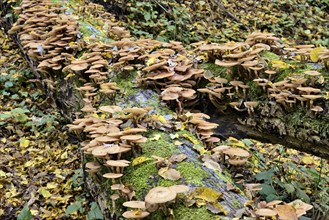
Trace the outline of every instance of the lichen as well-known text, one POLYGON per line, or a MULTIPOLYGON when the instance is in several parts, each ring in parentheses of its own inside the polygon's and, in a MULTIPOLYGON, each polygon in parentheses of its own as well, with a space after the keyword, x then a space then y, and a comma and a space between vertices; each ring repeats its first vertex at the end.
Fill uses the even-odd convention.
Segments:
POLYGON ((201 166, 201 164, 195 164, 187 162, 182 162, 177 164, 177 168, 176 168, 181 174, 183 179, 189 184, 200 186, 204 185, 203 180, 208 177, 209 174, 199 166, 201 166))

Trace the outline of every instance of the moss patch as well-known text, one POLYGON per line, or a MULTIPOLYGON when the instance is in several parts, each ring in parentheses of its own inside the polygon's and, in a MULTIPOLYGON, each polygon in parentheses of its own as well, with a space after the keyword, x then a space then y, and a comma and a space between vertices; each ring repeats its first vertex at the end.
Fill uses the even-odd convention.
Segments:
POLYGON ((211 212, 207 210, 205 206, 203 206, 199 208, 194 206, 190 207, 187 207, 183 205, 179 204, 179 205, 175 207, 174 211, 175 219, 184 220, 189 220, 193 219, 198 220, 198 219, 207 220, 211 220, 215 219, 216 215, 212 214, 211 212))
POLYGON ((149 132, 146 136, 148 137, 148 141, 142 144, 141 146, 143 150, 143 156, 150 157, 154 155, 162 157, 169 157, 175 153, 179 151, 173 143, 172 143, 168 133, 161 132, 155 131, 151 131, 153 132, 149 132), (150 140, 150 138, 154 137, 160 135, 159 139, 157 140, 150 140))
POLYGON ((204 185, 203 180, 203 179, 208 177, 209 174, 200 167, 202 165, 200 164, 195 164, 187 162, 182 162, 177 164, 177 168, 176 168, 181 174, 183 178, 187 183, 196 185, 200 186, 204 185))
POLYGON ((200 67, 206 70, 207 70, 211 71, 214 76, 217 77, 226 77, 227 73, 226 75, 226 68, 224 67, 222 67, 210 62, 206 62, 208 63, 204 63, 200 64, 200 67))
POLYGON ((280 56, 279 56, 276 54, 269 51, 264 51, 262 52, 261 53, 261 57, 267 61, 280 60, 280 56))
POLYGON ((142 164, 138 165, 134 167, 130 167, 126 170, 126 174, 122 177, 122 182, 126 185, 132 186, 135 191, 137 198, 142 199, 143 196, 148 192, 149 188, 151 188, 154 182, 154 178, 157 174, 157 169, 154 164, 153 161, 149 161, 142 164))
POLYGON ((117 83, 117 84, 122 90, 125 96, 126 97, 138 92, 138 88, 136 88, 136 85, 135 80, 137 76, 137 72, 136 71, 132 71, 130 72, 126 72, 116 73, 116 74, 112 79, 112 81, 117 83))

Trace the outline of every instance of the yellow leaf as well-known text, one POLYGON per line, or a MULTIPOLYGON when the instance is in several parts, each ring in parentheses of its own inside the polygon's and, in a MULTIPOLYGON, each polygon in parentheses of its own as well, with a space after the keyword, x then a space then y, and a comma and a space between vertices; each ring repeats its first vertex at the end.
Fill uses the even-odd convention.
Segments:
POLYGON ((39 194, 40 192, 42 196, 47 199, 48 198, 52 195, 51 194, 48 190, 43 187, 39 189, 39 194))
POLYGON ((132 166, 136 166, 152 159, 142 156, 140 157, 136 157, 138 158, 133 159, 132 164, 132 166))
POLYGON ((30 210, 31 214, 34 216, 40 213, 39 212, 38 210, 37 210, 30 210))
POLYGON ((6 173, 4 171, 0 170, 0 177, 6 177, 6 173))
POLYGON ((153 56, 147 61, 146 65, 147 63, 147 66, 149 66, 155 63, 156 59, 157 58, 153 56))
POLYGON ((70 73, 64 78, 67 79, 74 76, 76 75, 74 73, 70 73))
POLYGON ((308 165, 313 164, 314 160, 313 162, 313 157, 309 156, 304 156, 301 160, 302 163, 308 165))
POLYGON ((177 145, 182 145, 182 142, 176 140, 175 142, 174 140, 174 145, 179 146, 177 145))
POLYGON ((320 53, 326 49, 322 47, 317 47, 319 48, 313 48, 315 49, 311 50, 310 54, 310 58, 312 62, 318 62, 319 58, 319 53, 320 53))
POLYGON ((27 161, 24 165, 24 167, 31 167, 35 165, 37 163, 34 161, 27 161))
POLYGON ((24 147, 25 148, 29 146, 30 142, 28 139, 22 138, 18 141, 20 142, 20 147, 24 147))
POLYGON ((222 194, 218 192, 213 190, 213 189, 206 187, 198 187, 200 188, 196 188, 192 194, 194 198, 205 200, 206 202, 210 202, 213 203, 217 201, 222 194))
POLYGON ((0 215, 1 217, 4 213, 4 210, 2 209, 0 209, 0 215))
POLYGON ((57 187, 59 185, 55 183, 50 182, 48 183, 47 184, 46 188, 51 189, 53 189, 57 187))
POLYGON ((166 118, 165 120, 164 116, 160 116, 162 115, 158 116, 158 120, 162 123, 166 123, 166 118))
POLYGON ((1 142, 6 143, 7 139, 6 141, 6 138, 2 138, 1 141, 1 142))
POLYGON ((67 159, 68 158, 68 154, 67 151, 63 153, 60 157, 62 159, 67 159))

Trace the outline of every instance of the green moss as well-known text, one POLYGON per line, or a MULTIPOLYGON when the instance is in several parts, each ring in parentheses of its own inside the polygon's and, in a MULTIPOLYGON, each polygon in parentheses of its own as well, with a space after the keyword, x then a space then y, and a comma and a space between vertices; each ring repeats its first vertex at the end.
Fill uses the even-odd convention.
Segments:
POLYGON ((269 51, 265 51, 261 52, 261 57, 267 61, 280 60, 280 56, 276 54, 269 51))
POLYGON ((133 71, 129 72, 125 72, 117 73, 112 79, 112 81, 117 83, 117 84, 123 91, 125 97, 127 97, 137 92, 138 90, 136 87, 136 85, 135 80, 137 76, 137 72, 136 71, 133 71))
POLYGON ((179 151, 173 143, 172 143, 168 133, 160 132, 156 131, 152 131, 152 132, 147 133, 148 141, 142 144, 141 146, 143 150, 143 156, 150 157, 154 155, 162 157, 169 157, 175 153, 179 151), (151 140, 149 139, 158 135, 160 135, 159 139, 157 140, 151 140))
POLYGON ((305 71, 313 69, 312 68, 312 67, 306 64, 301 63, 298 61, 283 61, 290 65, 293 67, 285 69, 279 71, 279 74, 275 77, 274 82, 275 82, 281 81, 292 75, 296 75, 303 74, 305 71))
POLYGON ((174 112, 168 108, 162 105, 161 104, 161 103, 158 97, 154 97, 152 98, 147 100, 147 105, 154 108, 157 114, 162 115, 170 115, 174 114, 174 112))
POLYGON ((199 186, 204 185, 203 180, 203 179, 208 177, 209 174, 199 166, 201 166, 201 164, 195 164, 187 162, 182 162, 177 164, 177 168, 176 168, 181 174, 183 178, 186 182, 190 184, 194 184, 199 186))
POLYGON ((134 167, 130 167, 127 169, 125 174, 122 179, 122 182, 126 185, 132 186, 135 191, 137 198, 141 199, 154 184, 154 177, 159 174, 157 174, 158 171, 153 162, 154 161, 150 161, 143 163, 134 167))
POLYGON ((198 220, 198 219, 207 220, 212 220, 216 218, 216 215, 212 214, 211 212, 207 210, 205 206, 203 206, 199 208, 195 206, 189 207, 187 207, 181 204, 177 205, 174 210, 175 219, 184 220, 189 220, 193 219, 198 220))
POLYGON ((203 69, 211 71, 214 76, 217 77, 226 77, 226 68, 224 67, 222 67, 210 62, 206 62, 208 63, 204 63, 200 64, 200 68, 204 68, 203 69))

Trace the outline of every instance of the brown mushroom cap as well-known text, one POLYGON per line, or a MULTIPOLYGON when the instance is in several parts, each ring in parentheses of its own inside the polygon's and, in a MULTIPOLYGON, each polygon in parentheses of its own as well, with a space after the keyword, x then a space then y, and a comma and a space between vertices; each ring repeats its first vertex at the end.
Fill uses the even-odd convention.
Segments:
POLYGON ((124 160, 107 160, 106 163, 108 166, 115 167, 125 167, 129 166, 130 161, 124 160))
POLYGON ((145 202, 152 204, 155 204, 166 203, 166 202, 174 200, 176 197, 176 192, 168 187, 163 187, 159 186, 154 188, 149 191, 145 198, 145 202))
POLYGON ((189 191, 189 187, 185 185, 172 185, 174 186, 170 186, 169 188, 174 191, 178 194, 179 193, 184 193, 189 191))
POLYGON ((230 146, 225 145, 221 145, 219 146, 218 146, 212 149, 211 151, 216 152, 223 152, 231 148, 230 146))
POLYGON ((249 152, 241 148, 232 148, 234 147, 230 148, 224 151, 225 154, 232 156, 247 157, 251 156, 250 155, 249 152))
POLYGON ((123 135, 125 136, 121 136, 120 139, 123 140, 132 141, 136 141, 144 137, 141 135, 123 135))
POLYGON ((307 71, 305 71, 304 74, 311 76, 317 76, 321 75, 321 73, 317 71, 311 70, 307 71))
POLYGON ((133 107, 131 108, 126 108, 123 110, 124 112, 131 113, 137 115, 141 115, 146 113, 148 111, 142 108, 133 107))
POLYGON ((123 176, 123 174, 119 173, 106 173, 102 175, 104 176, 103 177, 110 179, 115 179, 119 178, 123 176))
POLYGON ((231 61, 221 61, 217 59, 216 58, 215 64, 223 67, 231 67, 235 66, 239 64, 239 62, 231 61))
POLYGON ((122 205, 129 208, 142 209, 146 209, 145 204, 145 202, 143 201, 126 201, 128 202, 124 202, 122 205))
POLYGON ((89 162, 85 164, 86 168, 93 170, 96 170, 100 168, 101 166, 99 163, 95 162, 89 162))
POLYGON ((104 112, 111 113, 117 112, 122 110, 122 108, 118 106, 103 106, 99 107, 99 111, 100 110, 104 112))
POLYGON ((139 219, 147 217, 150 213, 145 211, 142 212, 138 211, 127 211, 125 212, 121 215, 125 218, 130 219, 139 219))
POLYGON ((264 209, 256 209, 258 210, 254 213, 259 216, 265 216, 263 217, 267 216, 269 217, 272 216, 276 216, 277 214, 277 212, 271 209, 267 209, 263 208, 264 209))

